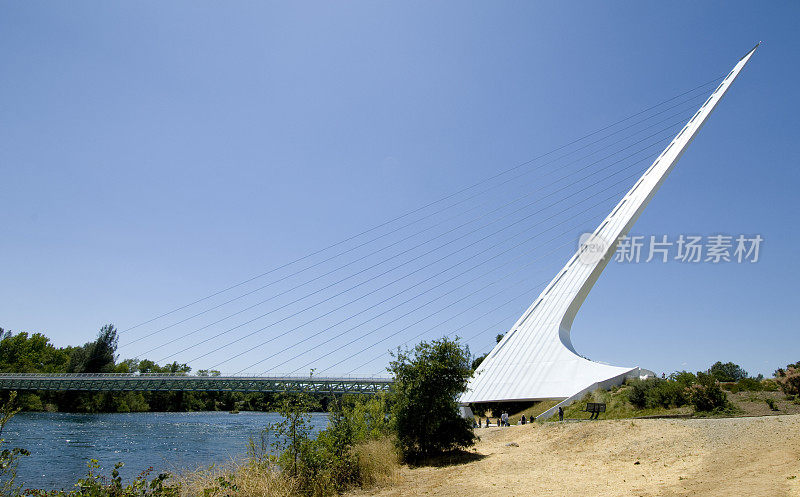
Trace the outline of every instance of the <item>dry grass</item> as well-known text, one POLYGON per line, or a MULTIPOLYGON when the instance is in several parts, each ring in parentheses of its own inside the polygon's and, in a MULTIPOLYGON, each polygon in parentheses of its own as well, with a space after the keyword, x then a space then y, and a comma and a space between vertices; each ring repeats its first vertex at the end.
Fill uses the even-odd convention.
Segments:
POLYGON ((297 495, 296 484, 292 479, 284 475, 276 467, 261 466, 250 463, 241 463, 233 462, 225 466, 214 466, 184 474, 179 479, 181 486, 181 495, 188 497, 203 496, 214 497, 227 495, 239 497, 291 497, 297 495), (220 478, 235 485, 235 488, 220 482, 220 478))
MULTIPOLYGON (((260 465, 252 462, 231 461, 227 464, 188 472, 180 476, 177 480, 181 485, 181 495, 187 497, 201 496, 216 497, 294 497, 300 495, 298 482, 282 473, 276 465, 264 464, 260 465)), ((362 442, 353 448, 357 456, 362 489, 375 489, 393 485, 399 482, 400 459, 390 438, 362 442)))
POLYGON ((363 488, 378 488, 398 483, 400 463, 398 454, 391 439, 387 437, 377 440, 373 440, 362 443, 355 447, 363 488))

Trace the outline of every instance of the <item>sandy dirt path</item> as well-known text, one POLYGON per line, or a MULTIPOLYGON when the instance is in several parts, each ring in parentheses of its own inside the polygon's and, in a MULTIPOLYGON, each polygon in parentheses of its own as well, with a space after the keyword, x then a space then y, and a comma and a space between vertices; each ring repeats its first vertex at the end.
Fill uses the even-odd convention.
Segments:
POLYGON ((483 458, 468 463, 444 467, 404 468, 398 476, 397 485, 360 494, 389 496, 431 495, 454 496, 562 496, 566 495, 625 496, 800 496, 800 415, 749 418, 668 420, 664 419, 550 423, 477 430, 482 439, 475 449, 483 458))

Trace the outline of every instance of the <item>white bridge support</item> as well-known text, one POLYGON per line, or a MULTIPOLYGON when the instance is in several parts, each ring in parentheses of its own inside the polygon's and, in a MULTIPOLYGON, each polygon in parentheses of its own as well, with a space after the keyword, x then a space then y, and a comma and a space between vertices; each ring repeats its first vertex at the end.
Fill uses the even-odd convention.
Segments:
POLYGON ((578 310, 616 250, 620 238, 626 235, 724 95, 756 50, 757 44, 735 66, 701 107, 587 240, 582 242, 578 250, 480 365, 460 400, 461 404, 488 402, 563 399, 565 404, 595 388, 621 383, 629 376, 638 376, 644 373, 640 368, 610 366, 585 359, 575 351, 570 338, 571 327, 578 310))

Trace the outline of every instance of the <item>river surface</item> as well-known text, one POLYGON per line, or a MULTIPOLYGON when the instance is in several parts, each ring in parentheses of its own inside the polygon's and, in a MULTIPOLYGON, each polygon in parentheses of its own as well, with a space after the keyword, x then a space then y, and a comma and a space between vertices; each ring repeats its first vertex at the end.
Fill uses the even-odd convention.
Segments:
MULTIPOLYGON (((127 481, 152 465, 154 477, 161 472, 174 472, 228 462, 233 458, 243 457, 246 453, 246 443, 251 436, 257 437, 265 425, 282 419, 278 414, 249 412, 230 414, 226 412, 198 412, 190 413, 71 414, 67 413, 19 413, 7 425, 3 434, 10 447, 23 447, 31 452, 31 456, 22 458, 19 465, 18 478, 27 488, 58 489, 71 489, 74 483, 87 472, 87 461, 97 459, 103 467, 103 473, 108 475, 116 462, 123 462, 122 476, 127 481)), ((326 427, 328 418, 326 413, 314 413, 311 420, 315 434, 326 427)))

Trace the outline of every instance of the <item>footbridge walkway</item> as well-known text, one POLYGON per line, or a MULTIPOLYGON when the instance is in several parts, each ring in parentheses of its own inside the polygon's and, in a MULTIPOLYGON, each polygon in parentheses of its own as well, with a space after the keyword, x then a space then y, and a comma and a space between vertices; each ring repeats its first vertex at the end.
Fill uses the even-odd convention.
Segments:
POLYGON ((22 373, 0 373, 0 390, 77 391, 191 391, 224 392, 294 392, 372 394, 390 390, 393 380, 383 377, 319 377, 277 376, 255 377, 231 376, 196 376, 184 374, 133 374, 119 373, 97 374, 44 374, 22 373))

